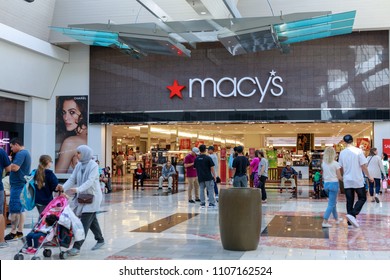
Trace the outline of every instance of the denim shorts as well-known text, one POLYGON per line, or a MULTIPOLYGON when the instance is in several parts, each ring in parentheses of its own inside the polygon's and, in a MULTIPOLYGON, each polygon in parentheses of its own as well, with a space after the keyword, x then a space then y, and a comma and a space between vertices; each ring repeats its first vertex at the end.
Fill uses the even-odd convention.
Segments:
POLYGON ((5 214, 3 213, 4 207, 4 190, 2 191, 0 191, 0 215, 1 215, 5 214))

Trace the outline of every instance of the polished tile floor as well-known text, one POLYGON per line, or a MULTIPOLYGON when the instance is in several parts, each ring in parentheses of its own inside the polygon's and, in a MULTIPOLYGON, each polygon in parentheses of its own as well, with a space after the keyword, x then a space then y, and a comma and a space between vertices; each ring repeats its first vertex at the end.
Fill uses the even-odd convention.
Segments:
MULTIPOLYGON (((218 209, 200 209, 199 203, 193 204, 187 202, 186 185, 180 184, 178 193, 172 194, 149 187, 144 190, 133 190, 129 178, 114 178, 114 192, 105 195, 98 217, 105 239, 106 244, 100 250, 90 251, 95 242, 90 231, 78 257, 69 257, 68 260, 157 260, 164 259, 205 260, 209 259, 226 260, 282 260, 286 259, 297 260, 358 260, 362 259, 375 260, 390 260, 390 191, 380 196, 381 203, 371 202, 369 198, 358 218, 361 227, 349 229, 345 220, 338 226, 332 219, 333 228, 321 229, 322 216, 327 204, 327 199, 316 200, 309 197, 309 186, 300 186, 302 191, 297 199, 291 199, 287 192, 280 193, 275 190, 268 190, 268 202, 262 205, 262 232, 257 250, 244 252, 224 250, 221 244, 218 220, 218 209)), ((22 241, 9 242, 9 247, 0 249, 0 260, 12 260, 22 246, 22 241)), ((29 232, 32 224, 36 223, 38 214, 34 210, 26 214, 25 235, 29 232)), ((345 198, 340 194, 337 207, 341 218, 345 218, 345 198)), ((43 259, 59 259, 59 250, 54 247, 52 257, 43 259)), ((220 188, 230 188, 229 184, 220 188)))

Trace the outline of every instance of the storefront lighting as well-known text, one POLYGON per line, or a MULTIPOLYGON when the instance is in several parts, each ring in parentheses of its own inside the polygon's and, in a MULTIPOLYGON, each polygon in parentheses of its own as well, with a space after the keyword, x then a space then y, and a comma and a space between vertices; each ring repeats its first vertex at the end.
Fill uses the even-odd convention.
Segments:
POLYGON ((180 132, 179 130, 178 135, 180 137, 187 137, 192 138, 197 137, 197 134, 195 134, 184 132, 180 132))

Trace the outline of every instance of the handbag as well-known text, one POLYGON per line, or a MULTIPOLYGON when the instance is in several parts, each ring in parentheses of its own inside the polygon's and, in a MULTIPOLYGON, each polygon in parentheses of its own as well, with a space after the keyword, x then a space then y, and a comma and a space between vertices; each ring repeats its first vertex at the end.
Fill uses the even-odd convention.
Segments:
POLYGON ((93 201, 94 196, 93 194, 81 193, 80 193, 77 198, 78 203, 85 204, 91 204, 93 201))

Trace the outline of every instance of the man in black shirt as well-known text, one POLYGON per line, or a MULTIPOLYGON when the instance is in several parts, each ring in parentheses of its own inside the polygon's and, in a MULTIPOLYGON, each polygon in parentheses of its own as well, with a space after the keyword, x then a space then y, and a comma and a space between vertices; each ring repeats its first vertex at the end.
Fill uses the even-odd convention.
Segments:
POLYGON ((247 168, 250 164, 248 159, 243 154, 243 148, 242 146, 238 146, 236 150, 237 150, 238 156, 234 158, 232 166, 233 168, 233 187, 247 187, 248 183, 248 179, 246 174, 247 170, 247 168))
POLYGON ((209 208, 215 208, 214 185, 214 181, 216 177, 213 160, 206 153, 206 145, 200 145, 199 148, 201 154, 195 158, 194 166, 197 170, 198 180, 200 188, 200 192, 201 208, 205 207, 205 190, 206 188, 208 193, 209 199, 209 208))

